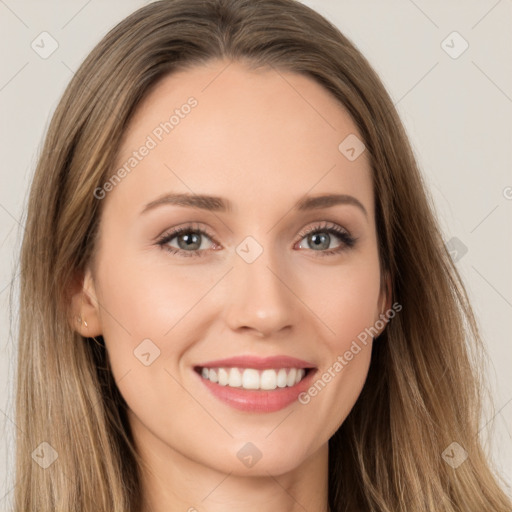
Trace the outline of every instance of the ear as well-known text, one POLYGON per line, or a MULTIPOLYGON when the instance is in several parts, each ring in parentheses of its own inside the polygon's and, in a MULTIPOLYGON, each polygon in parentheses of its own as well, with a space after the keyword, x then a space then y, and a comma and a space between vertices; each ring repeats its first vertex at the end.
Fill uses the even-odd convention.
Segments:
POLYGON ((93 277, 91 271, 88 267, 83 275, 77 275, 71 285, 71 295, 70 320, 71 328, 80 334, 85 337, 94 337, 102 334, 101 323, 99 312, 99 305, 96 294, 93 277))

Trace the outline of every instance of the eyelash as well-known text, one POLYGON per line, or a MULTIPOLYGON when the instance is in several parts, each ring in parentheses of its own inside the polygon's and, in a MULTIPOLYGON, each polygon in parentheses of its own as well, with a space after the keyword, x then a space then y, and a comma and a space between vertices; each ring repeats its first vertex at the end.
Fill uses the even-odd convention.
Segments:
MULTIPOLYGON (((299 234, 299 242, 310 234, 317 232, 324 233, 333 234, 339 238, 342 242, 340 246, 332 249, 321 251, 310 251, 314 252, 318 252, 319 256, 328 256, 340 253, 353 247, 357 239, 349 234, 346 230, 334 224, 325 223, 312 226, 299 234)), ((182 234, 188 234, 195 233, 208 238, 215 244, 217 244, 213 236, 203 229, 191 225, 187 225, 163 234, 156 242, 162 249, 167 251, 172 254, 178 254, 186 257, 197 256, 201 257, 206 255, 207 251, 203 250, 186 251, 172 247, 167 245, 171 240, 182 234)))

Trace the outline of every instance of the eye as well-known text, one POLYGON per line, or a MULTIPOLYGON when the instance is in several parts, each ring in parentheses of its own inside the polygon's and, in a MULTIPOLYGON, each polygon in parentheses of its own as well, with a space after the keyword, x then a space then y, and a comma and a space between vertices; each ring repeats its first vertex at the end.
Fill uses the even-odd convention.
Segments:
POLYGON ((203 242, 210 240, 213 244, 215 246, 211 236, 203 229, 189 225, 190 226, 179 227, 167 232, 161 237, 158 239, 157 244, 172 254, 178 254, 184 256, 201 256, 207 253, 205 249, 208 249, 203 242), (176 244, 174 246, 170 244, 176 244))
POLYGON ((350 235, 346 230, 335 224, 324 223, 326 224, 316 225, 309 228, 299 236, 302 237, 298 248, 302 248, 302 240, 306 240, 305 244, 315 252, 319 252, 319 255, 323 256, 337 254, 353 247, 357 239, 350 235), (331 244, 336 237, 341 243, 337 246, 332 248, 331 244))
MULTIPOLYGON (((193 225, 188 225, 176 228, 165 233, 158 239, 156 243, 165 250, 171 253, 186 257, 193 256, 203 256, 208 254, 208 247, 212 250, 218 250, 220 247, 209 233, 205 230, 193 225), (208 239, 210 242, 210 248, 208 245, 208 239)), ((327 223, 312 226, 300 234, 298 248, 303 249, 303 239, 313 252, 317 252, 319 256, 327 256, 340 253, 353 247, 357 239, 352 236, 343 228, 335 224, 327 223), (339 244, 333 248, 331 244, 338 238, 339 244)))

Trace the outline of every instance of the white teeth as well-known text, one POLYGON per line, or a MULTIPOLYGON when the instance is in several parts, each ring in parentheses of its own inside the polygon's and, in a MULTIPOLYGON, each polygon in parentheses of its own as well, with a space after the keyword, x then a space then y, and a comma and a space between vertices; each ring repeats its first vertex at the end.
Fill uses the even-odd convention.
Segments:
POLYGON ((239 369, 237 368, 231 368, 229 376, 229 380, 228 385, 231 387, 241 387, 242 385, 242 375, 239 369))
POLYGON ((277 386, 281 388, 286 387, 287 383, 287 376, 286 369, 283 368, 278 371, 277 376, 277 386))
POLYGON ((276 388, 276 381, 277 379, 275 370, 267 369, 262 372, 259 387, 264 390, 272 390, 276 388))
POLYGON ((218 383, 223 386, 227 385, 229 381, 229 376, 225 368, 219 368, 218 373, 218 383))
POLYGON ((245 369, 242 375, 242 387, 245 389, 259 389, 260 385, 260 380, 258 371, 254 369, 245 369))
POLYGON ((202 377, 220 385, 251 390, 273 390, 277 388, 282 388, 294 386, 304 378, 306 371, 302 368, 288 368, 259 370, 248 368, 234 368, 202 368, 201 373, 202 377))
POLYGON ((294 385, 297 371, 295 368, 291 368, 289 371, 287 378, 287 386, 290 387, 294 385))

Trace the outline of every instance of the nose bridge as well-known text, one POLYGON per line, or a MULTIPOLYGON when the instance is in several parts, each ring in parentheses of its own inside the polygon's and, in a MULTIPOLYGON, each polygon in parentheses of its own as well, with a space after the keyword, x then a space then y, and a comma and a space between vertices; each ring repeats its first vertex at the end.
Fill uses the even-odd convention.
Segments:
POLYGON ((230 277, 227 321, 232 329, 247 328, 268 335, 293 324, 297 317, 297 302, 290 290, 285 284, 290 278, 290 272, 282 272, 285 263, 269 242, 270 236, 266 237, 264 245, 249 235, 236 248, 234 256, 234 267, 230 277))

